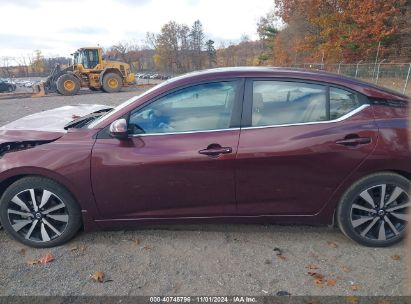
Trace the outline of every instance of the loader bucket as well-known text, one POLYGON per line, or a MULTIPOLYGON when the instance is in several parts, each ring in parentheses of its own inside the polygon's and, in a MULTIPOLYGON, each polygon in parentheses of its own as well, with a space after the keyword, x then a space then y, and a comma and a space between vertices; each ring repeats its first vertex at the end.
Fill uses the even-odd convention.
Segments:
POLYGON ((44 82, 40 82, 33 85, 33 93, 32 97, 41 97, 46 95, 44 86, 44 82))

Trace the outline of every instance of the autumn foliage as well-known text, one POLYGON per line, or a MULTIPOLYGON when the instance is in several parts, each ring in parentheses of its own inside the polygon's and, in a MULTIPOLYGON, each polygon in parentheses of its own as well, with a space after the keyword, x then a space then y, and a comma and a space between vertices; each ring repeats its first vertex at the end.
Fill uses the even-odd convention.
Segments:
POLYGON ((404 11, 407 4, 406 0, 281 0, 275 0, 276 7, 275 14, 286 23, 286 27, 274 38, 273 49, 274 64, 281 65, 289 64, 297 61, 318 61, 325 60, 332 63, 343 61, 347 63, 375 58, 379 43, 380 56, 387 56, 396 51, 396 43, 399 39, 398 35, 404 16, 404 11))

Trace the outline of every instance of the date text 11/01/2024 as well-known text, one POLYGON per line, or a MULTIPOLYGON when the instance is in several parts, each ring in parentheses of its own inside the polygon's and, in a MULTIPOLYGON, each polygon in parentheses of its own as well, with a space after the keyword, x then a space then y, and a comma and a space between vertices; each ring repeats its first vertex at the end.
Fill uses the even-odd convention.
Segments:
POLYGON ((164 296, 160 296, 156 297, 150 297, 150 303, 256 303, 257 301, 255 297, 239 296, 225 297, 227 296, 206 296, 186 297, 182 296, 180 297, 168 296, 170 297, 164 296))

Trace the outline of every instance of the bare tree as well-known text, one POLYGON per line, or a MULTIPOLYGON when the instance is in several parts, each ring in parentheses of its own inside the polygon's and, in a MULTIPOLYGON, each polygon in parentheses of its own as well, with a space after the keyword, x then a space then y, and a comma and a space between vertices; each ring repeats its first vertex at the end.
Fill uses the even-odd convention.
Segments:
POLYGON ((29 75, 29 55, 25 56, 24 55, 17 58, 16 59, 16 63, 18 64, 20 73, 21 74, 17 76, 24 77, 28 77, 29 75))
POLYGON ((6 77, 10 78, 12 76, 11 73, 11 68, 10 63, 11 65, 12 58, 7 56, 3 56, 2 58, 1 56, 1 63, 3 74, 6 77))

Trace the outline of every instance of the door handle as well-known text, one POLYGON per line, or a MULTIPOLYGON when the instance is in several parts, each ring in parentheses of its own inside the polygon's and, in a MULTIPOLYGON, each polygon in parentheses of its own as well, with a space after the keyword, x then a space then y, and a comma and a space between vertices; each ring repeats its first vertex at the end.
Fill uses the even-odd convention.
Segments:
POLYGON ((360 136, 354 137, 348 137, 348 136, 344 138, 344 139, 336 141, 336 144, 347 146, 356 146, 360 145, 369 144, 372 142, 371 138, 365 137, 358 137, 360 136))
POLYGON ((232 153, 232 148, 230 147, 224 147, 213 145, 211 145, 204 149, 197 152, 200 154, 211 156, 217 156, 221 154, 227 154, 232 153))

